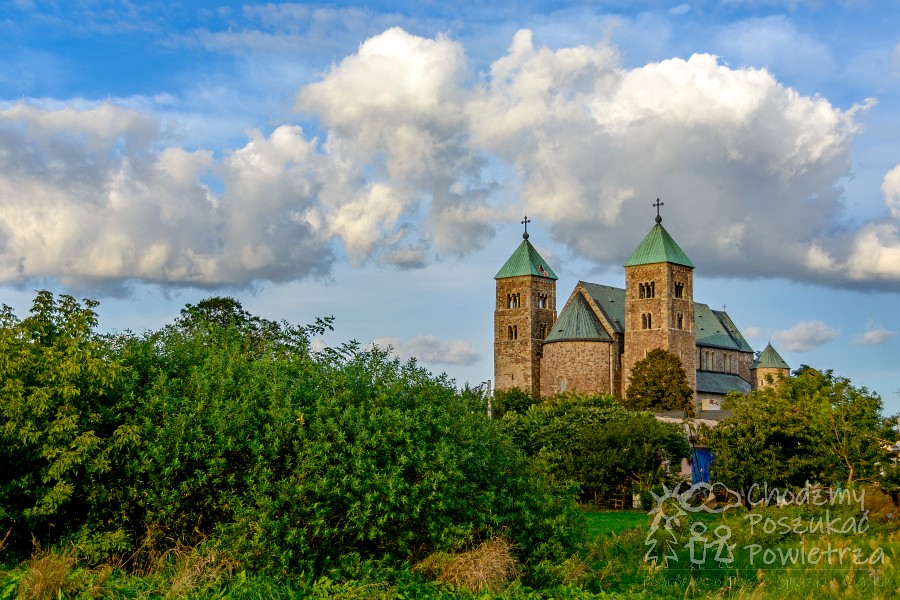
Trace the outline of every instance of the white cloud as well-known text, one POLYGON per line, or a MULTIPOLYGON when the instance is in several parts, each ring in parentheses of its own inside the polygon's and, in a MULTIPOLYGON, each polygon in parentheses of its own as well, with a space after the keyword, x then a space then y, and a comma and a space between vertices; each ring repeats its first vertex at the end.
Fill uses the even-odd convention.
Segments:
POLYGON ((760 327, 746 327, 742 329, 745 337, 751 339, 755 339, 759 338, 762 332, 760 327))
POLYGON ((392 348, 395 355, 403 359, 414 358, 421 362, 436 365, 471 365, 480 360, 480 355, 469 343, 463 340, 443 340, 435 336, 417 336, 406 342, 401 342, 397 337, 385 337, 374 340, 373 344, 381 348, 392 348))
POLYGON ((869 320, 866 325, 867 332, 853 336, 853 343, 860 345, 881 345, 886 343, 896 336, 897 332, 886 329, 876 322, 869 320))
POLYGON ((820 321, 802 321, 787 330, 779 331, 773 334, 773 338, 781 344, 787 351, 805 352, 822 345, 836 338, 840 334, 839 330, 831 327, 820 321))
MULTIPOLYGON (((609 43, 552 49, 535 44, 531 32, 521 30, 485 75, 474 75, 461 44, 444 36, 428 39, 394 28, 372 37, 297 94, 297 108, 313 117, 326 136, 311 139, 297 126, 284 124, 268 134, 250 130, 247 144, 235 149, 187 149, 171 142, 172 124, 152 118, 139 106, 129 109, 109 103, 49 107, 20 102, 0 112, 0 281, 22 283, 31 279, 56 278, 68 284, 118 284, 133 279, 171 284, 220 285, 327 275, 340 248, 355 264, 375 260, 403 268, 420 267, 441 254, 462 254, 482 247, 492 235, 494 222, 527 212, 576 257, 601 265, 620 265, 652 223, 652 200, 663 198, 665 225, 706 275, 785 277, 834 285, 900 285, 900 237, 895 221, 872 221, 852 231, 843 221, 840 180, 849 174, 849 149, 859 129, 856 119, 866 103, 845 112, 819 97, 807 97, 783 86, 765 69, 731 69, 709 54, 666 60, 627 70, 609 43)), ((900 209, 900 176, 896 169, 885 177, 883 191, 895 220, 900 209)), ((311 23, 317 18, 305 8, 284 17, 311 23)), ((283 18, 266 10, 258 19, 283 18)))
POLYGON ((886 204, 890 210, 892 216, 897 219, 900 219, 900 165, 897 165, 885 175, 882 183, 881 190, 884 195, 886 204))
POLYGON ((315 353, 319 353, 323 351, 328 347, 326 343, 323 338, 319 337, 314 337, 310 342, 310 350, 315 353))
POLYGON ((167 146, 158 122, 138 112, 104 103, 89 109, 42 109, 20 104, 0 112, 0 197, 0 281, 21 283, 30 279, 56 278, 68 286, 116 285, 136 278, 151 282, 201 285, 246 284, 256 279, 280 280, 327 273, 333 259, 327 238, 318 235, 301 216, 324 174, 315 173, 318 159, 298 127, 280 127, 267 139, 258 135, 223 161, 216 161, 208 150, 188 151, 177 146, 167 146), (227 190, 217 196, 202 181, 215 173, 221 176, 227 190))
POLYGON ((855 235, 850 253, 845 264, 841 267, 851 279, 863 281, 882 280, 895 281, 900 280, 900 237, 897 224, 885 222, 881 223, 868 223, 855 235))

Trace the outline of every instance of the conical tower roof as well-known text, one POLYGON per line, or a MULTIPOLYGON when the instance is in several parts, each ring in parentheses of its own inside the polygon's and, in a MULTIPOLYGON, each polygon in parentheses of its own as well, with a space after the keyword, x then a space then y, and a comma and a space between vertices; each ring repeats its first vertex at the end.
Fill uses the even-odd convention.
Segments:
POLYGON ((530 275, 556 280, 557 276, 526 237, 505 263, 495 276, 496 279, 530 275))
POLYGON ((657 223, 645 237, 631 255, 625 263, 624 267, 666 262, 694 268, 694 265, 670 235, 661 224, 661 219, 657 216, 657 223))
POLYGON ((764 368, 785 369, 790 370, 790 367, 772 346, 770 342, 760 354, 759 357, 755 360, 752 368, 764 368))

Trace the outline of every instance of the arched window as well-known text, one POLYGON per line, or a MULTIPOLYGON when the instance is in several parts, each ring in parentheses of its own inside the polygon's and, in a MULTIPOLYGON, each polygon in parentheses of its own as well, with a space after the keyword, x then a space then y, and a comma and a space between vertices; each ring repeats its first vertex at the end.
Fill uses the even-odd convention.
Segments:
POLYGON ((677 298, 683 298, 683 291, 684 285, 681 283, 676 282, 674 285, 674 297, 677 298))
POLYGON ((508 328, 508 340, 513 340, 513 328, 514 327, 510 326, 508 328))
POLYGON ((650 282, 649 287, 649 292, 648 297, 651 298, 655 298, 655 282, 650 282))
POLYGON ((653 314, 649 313, 647 315, 647 329, 652 329, 652 315, 653 314))
POLYGON ((639 298, 642 299, 646 297, 645 294, 645 287, 643 283, 639 283, 639 298))
POLYGON ((567 388, 567 381, 565 377, 561 376, 557 378, 557 391, 560 392, 565 392, 567 388))
POLYGON ((647 329, 647 315, 646 313, 642 313, 641 318, 641 325, 642 329, 647 329))
POLYGON ((676 322, 676 328, 679 329, 683 329, 683 314, 681 313, 677 313, 676 322))
POLYGON ((544 339, 546 336, 546 330, 547 326, 544 322, 540 324, 539 337, 540 339, 544 339))
POLYGON ((517 325, 513 325, 513 338, 514 340, 517 339, 517 325))

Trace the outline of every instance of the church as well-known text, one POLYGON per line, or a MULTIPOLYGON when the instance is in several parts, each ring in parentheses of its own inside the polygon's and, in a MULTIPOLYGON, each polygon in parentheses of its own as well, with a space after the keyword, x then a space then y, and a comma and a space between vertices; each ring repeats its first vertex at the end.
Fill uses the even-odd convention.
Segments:
POLYGON ((770 344, 757 356, 725 310, 715 310, 693 298, 693 264, 662 224, 658 199, 656 222, 625 262, 625 289, 580 280, 557 314, 556 274, 530 242, 525 217, 523 240, 496 275, 496 301, 494 315, 494 385, 497 392, 517 388, 543 396, 569 391, 624 397, 634 364, 658 347, 680 357, 690 387, 694 390, 695 414, 701 420, 717 421, 728 414, 721 410, 721 402, 729 391, 748 392, 771 383, 780 374, 789 375, 791 369, 770 344))

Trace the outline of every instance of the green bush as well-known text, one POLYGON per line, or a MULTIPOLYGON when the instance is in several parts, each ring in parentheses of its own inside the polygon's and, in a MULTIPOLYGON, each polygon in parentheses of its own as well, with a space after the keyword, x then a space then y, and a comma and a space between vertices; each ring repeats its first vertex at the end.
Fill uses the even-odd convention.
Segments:
POLYGON ((744 394, 730 393, 723 406, 733 414, 702 433, 716 457, 711 466, 711 480, 723 483, 734 489, 747 489, 754 485, 776 487, 801 487, 807 482, 835 486, 841 481, 848 485, 858 481, 878 481, 883 475, 882 466, 891 463, 890 447, 896 435, 881 418, 882 401, 864 387, 856 388, 848 379, 836 376, 831 372, 805 368, 793 377, 779 379, 777 384, 744 394))
POLYGON ((114 551, 126 549, 121 533, 94 512, 106 500, 104 490, 116 484, 119 478, 114 469, 116 457, 134 444, 133 434, 122 421, 115 391, 123 370, 106 339, 96 335, 96 303, 87 301, 84 306, 68 295, 55 299, 49 292, 39 292, 28 317, 20 321, 5 304, 0 312, 0 465, 0 535, 5 536, 5 555, 22 558, 31 552, 33 541, 47 545, 78 534, 114 551), (80 530, 93 519, 94 535, 80 530), (111 532, 105 542, 101 532, 111 532))
POLYGON ((507 413, 502 422, 514 441, 530 456, 545 467, 559 483, 573 483, 578 486, 583 501, 587 502, 614 493, 627 493, 648 488, 653 484, 671 481, 673 475, 665 465, 680 466, 680 460, 688 455, 689 449, 682 430, 678 426, 658 421, 651 412, 630 412, 610 396, 589 396, 567 393, 549 397, 539 404, 531 406, 525 413, 507 413))
POLYGON ((416 366, 352 344, 314 354, 308 340, 329 326, 327 320, 305 328, 252 317, 232 299, 213 299, 186 308, 176 323, 159 331, 106 337, 96 334, 94 313, 66 296, 58 303, 42 292, 33 317, 19 323, 7 308, 0 340, 5 346, 2 386, 10 392, 1 399, 4 418, 2 458, 13 467, 0 474, 0 527, 13 529, 8 555, 22 560, 31 550, 32 536, 42 547, 66 542, 81 561, 94 562, 116 557, 133 569, 148 570, 174 549, 203 547, 230 557, 242 569, 258 573, 357 574, 441 551, 458 551, 498 536, 511 541, 518 559, 527 565, 569 556, 584 533, 584 524, 571 496, 547 483, 511 441, 498 422, 487 418, 484 399, 416 366))

